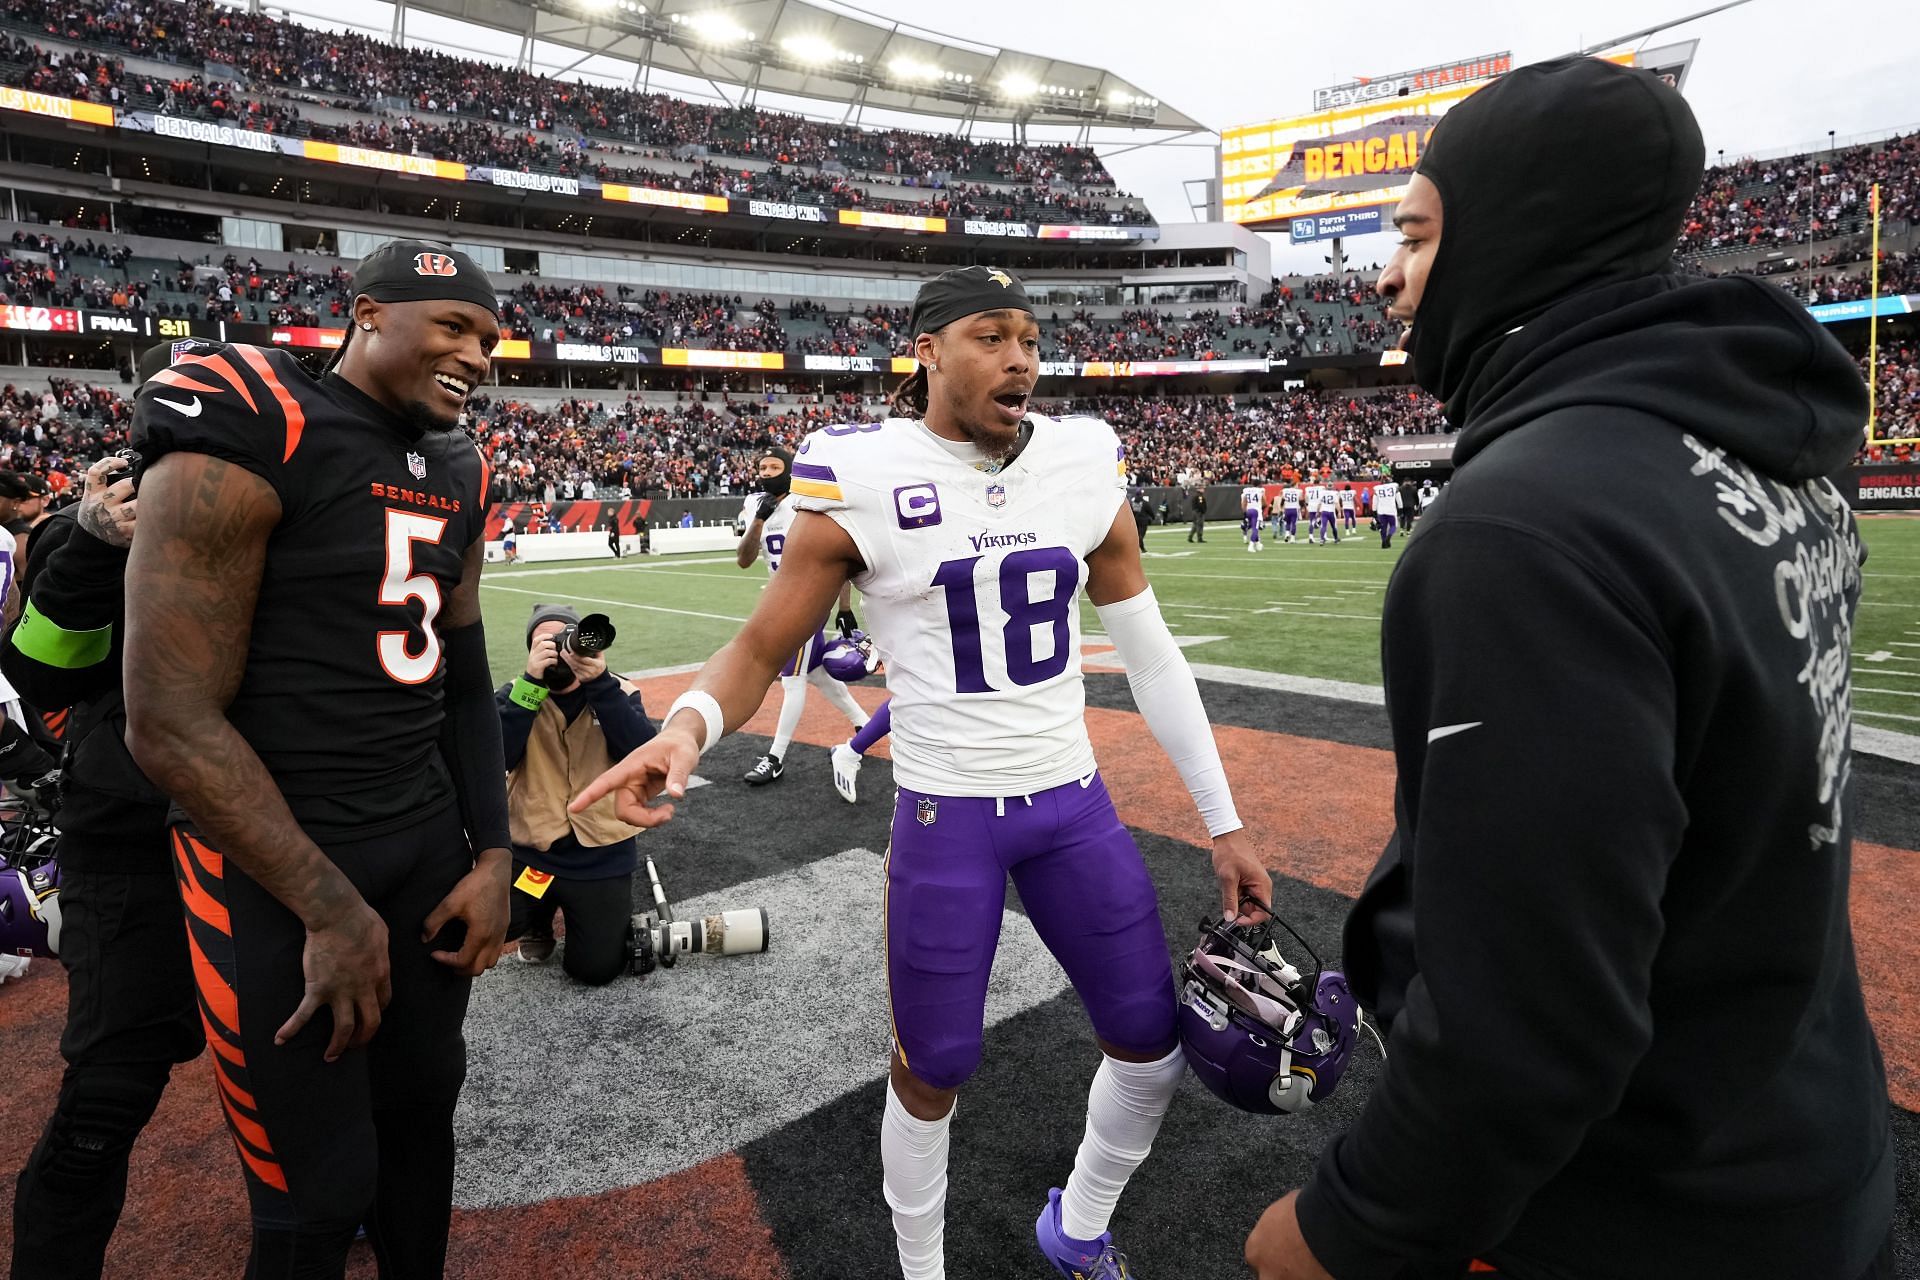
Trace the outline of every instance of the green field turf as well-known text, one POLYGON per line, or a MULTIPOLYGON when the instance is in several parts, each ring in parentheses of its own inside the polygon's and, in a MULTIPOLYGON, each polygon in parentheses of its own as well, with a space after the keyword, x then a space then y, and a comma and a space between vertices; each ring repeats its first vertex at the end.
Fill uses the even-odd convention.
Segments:
MULTIPOLYGON (((1184 525, 1150 530, 1147 569, 1172 630, 1180 637, 1216 637, 1186 650, 1198 662, 1375 685, 1380 682, 1379 621, 1386 582, 1404 542, 1385 552, 1365 529, 1335 547, 1269 543, 1261 554, 1248 554, 1234 525, 1211 525, 1205 545, 1188 544, 1184 525)), ((674 557, 628 557, 625 561, 488 567, 482 588, 494 669, 501 680, 524 665, 524 624, 535 602, 555 601, 610 615, 621 633, 613 654, 617 670, 651 668, 701 662, 730 637, 755 604, 768 576, 763 563, 742 572, 725 553, 674 557)), ((1880 516, 1860 522, 1871 553, 1855 639, 1854 712, 1864 725, 1920 733, 1920 520, 1880 516)), ((1083 627, 1097 633, 1097 618, 1083 599, 1083 627)))

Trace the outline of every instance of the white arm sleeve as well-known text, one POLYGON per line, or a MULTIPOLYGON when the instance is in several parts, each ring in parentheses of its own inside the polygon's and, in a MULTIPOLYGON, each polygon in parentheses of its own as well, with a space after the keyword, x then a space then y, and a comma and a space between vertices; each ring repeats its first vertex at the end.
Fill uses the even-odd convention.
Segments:
POLYGON ((1195 679, 1161 615, 1151 586, 1135 597, 1095 609, 1126 668, 1133 696, 1151 731, 1179 772, 1212 836, 1223 835, 1242 828, 1195 679))

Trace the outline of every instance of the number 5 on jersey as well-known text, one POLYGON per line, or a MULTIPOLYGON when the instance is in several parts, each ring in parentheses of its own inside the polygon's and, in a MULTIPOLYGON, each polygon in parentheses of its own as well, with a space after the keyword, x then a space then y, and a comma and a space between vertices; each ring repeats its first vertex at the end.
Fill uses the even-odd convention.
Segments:
POLYGON ((419 629, 423 642, 419 653, 409 652, 412 629, 378 632, 377 653, 383 669, 398 683, 421 684, 437 673, 442 647, 434 623, 443 602, 438 581, 430 574, 413 574, 413 542, 441 543, 447 519, 388 508, 385 513, 385 568, 377 603, 404 607, 410 599, 419 599, 423 605, 419 629))

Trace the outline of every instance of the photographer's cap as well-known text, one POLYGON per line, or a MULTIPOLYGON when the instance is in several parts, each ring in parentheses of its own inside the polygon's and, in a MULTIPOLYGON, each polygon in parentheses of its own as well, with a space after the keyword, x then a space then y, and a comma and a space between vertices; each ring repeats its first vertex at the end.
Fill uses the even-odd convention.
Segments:
POLYGON ((556 620, 572 625, 577 625, 580 620, 577 610, 565 605, 554 603, 542 603, 534 605, 527 629, 526 643, 531 646, 534 631, 545 621, 556 620))

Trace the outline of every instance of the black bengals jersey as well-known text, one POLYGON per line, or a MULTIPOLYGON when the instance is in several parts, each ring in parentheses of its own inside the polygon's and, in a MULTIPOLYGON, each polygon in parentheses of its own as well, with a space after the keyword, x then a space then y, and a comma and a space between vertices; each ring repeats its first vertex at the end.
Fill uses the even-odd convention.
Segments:
POLYGON ((462 575, 464 554, 484 529, 485 465, 471 439, 459 430, 421 432, 335 374, 314 378, 286 351, 233 345, 211 354, 188 355, 144 384, 136 400, 133 435, 144 466, 179 450, 208 454, 246 468, 273 485, 283 513, 268 543, 245 671, 227 715, 260 757, 304 828, 336 837, 367 836, 421 820, 454 799, 453 786, 436 744, 443 717, 442 646, 436 622, 462 575))

